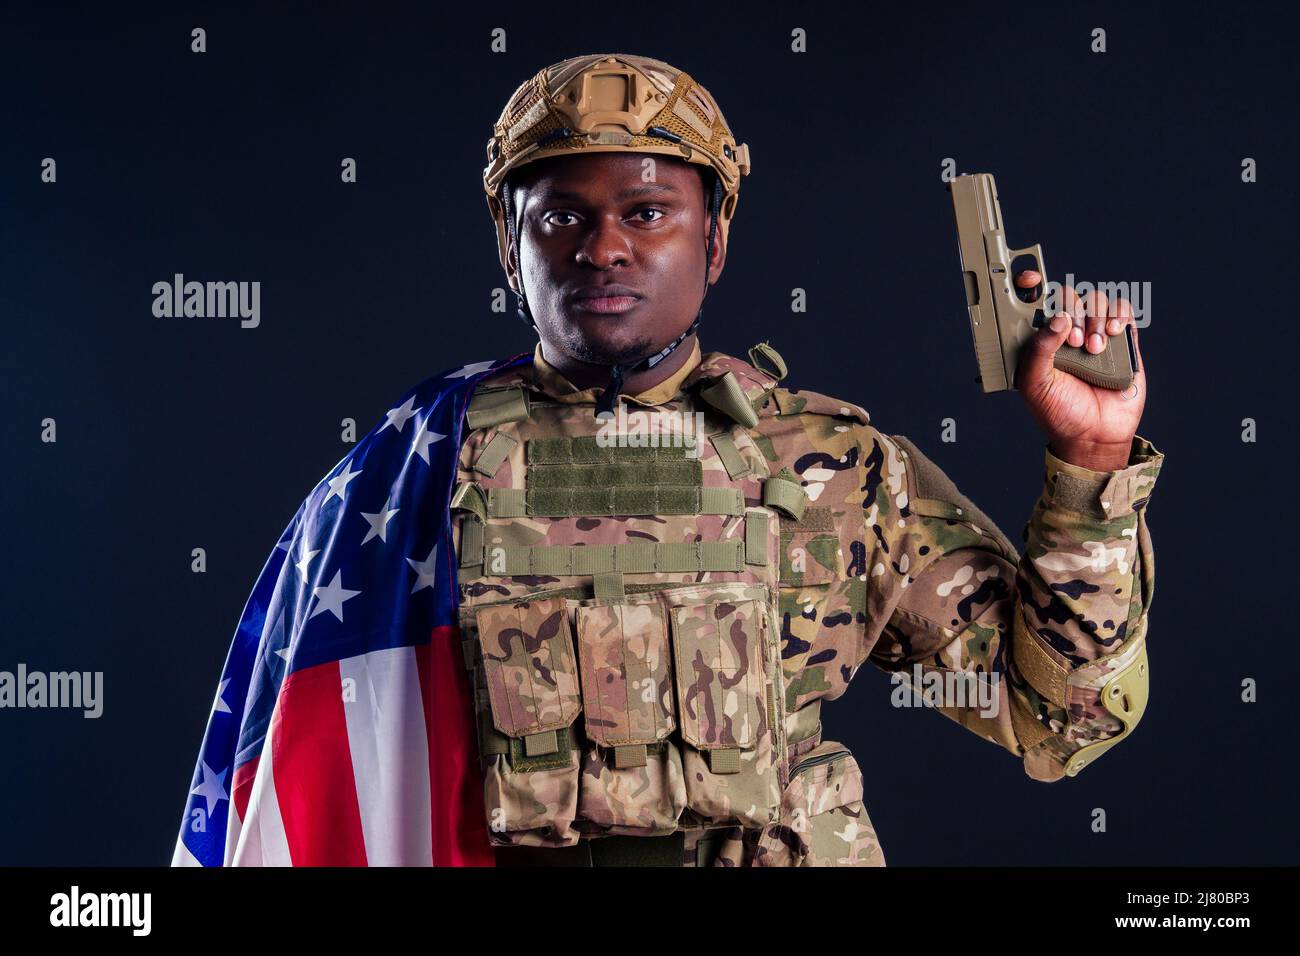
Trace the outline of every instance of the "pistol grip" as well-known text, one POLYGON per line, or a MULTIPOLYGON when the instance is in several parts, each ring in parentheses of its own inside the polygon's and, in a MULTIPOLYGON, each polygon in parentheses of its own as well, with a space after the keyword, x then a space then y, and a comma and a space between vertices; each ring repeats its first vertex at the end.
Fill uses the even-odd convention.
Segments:
POLYGON ((1088 353, 1084 347, 1074 347, 1064 343, 1055 354, 1054 367, 1077 377, 1090 384, 1113 390, 1126 389, 1132 382, 1135 374, 1136 354, 1132 339, 1132 324, 1126 324, 1122 335, 1114 336, 1106 335, 1106 348, 1098 354, 1088 353))

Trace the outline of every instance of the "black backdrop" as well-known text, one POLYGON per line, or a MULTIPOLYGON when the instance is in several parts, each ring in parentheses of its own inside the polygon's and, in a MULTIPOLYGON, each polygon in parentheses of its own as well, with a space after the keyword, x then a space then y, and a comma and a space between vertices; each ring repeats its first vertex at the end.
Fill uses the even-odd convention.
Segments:
POLYGON ((735 354, 768 339, 787 357, 791 383, 860 402, 883 430, 910 435, 1017 541, 1041 485, 1043 439, 1013 392, 984 397, 977 387, 942 159, 997 176, 1012 243, 1044 243, 1050 275, 1152 282, 1151 325, 1141 333, 1151 392, 1141 430, 1168 458, 1148 512, 1159 566, 1151 619, 1152 703, 1135 735, 1073 781, 1035 783, 1012 756, 929 711, 891 708, 887 678, 869 666, 826 712, 827 735, 849 743, 864 768, 868 807, 891 864, 1296 862, 1294 650, 1294 375, 1287 300, 1295 282, 1294 32, 1270 13, 1190 4, 1162 11, 1001 4, 883 9, 609 4, 467 7, 171 4, 57 9, 6 7, 0 26, 0 291, 4 522, 0 669, 103 670, 105 711, 97 721, 73 711, 0 711, 0 864, 163 864, 169 860, 216 679, 245 598, 277 536, 311 487, 346 453, 339 421, 353 417, 363 435, 408 386, 442 369, 531 349, 523 324, 490 311, 491 290, 504 286, 480 182, 489 127, 516 84, 546 64, 583 52, 634 52, 665 59, 698 77, 715 95, 755 163, 743 186, 725 275, 709 296, 701 345, 735 354), (261 324, 153 317, 151 286, 180 272, 193 279, 261 281, 261 324), (340 183, 342 157, 358 159, 359 183, 340 183), (792 288, 807 289, 809 314, 790 314, 792 288), (194 26, 207 29, 208 53, 189 52, 194 26), (957 444, 940 443, 940 421, 957 419, 957 444), (207 549, 208 573, 190 572, 193 547, 207 549), (1106 28, 1108 52, 1090 53, 1092 28, 1106 28), (58 443, 39 441, 43 418, 57 419, 58 443), (1107 809, 1108 833, 1090 831, 1092 808, 1107 809), (39 181, 44 157, 57 159, 57 184, 39 181), (1241 702, 1242 679, 1258 680, 1258 703, 1241 702), (807 54, 789 51, 794 28, 807 30, 807 54), (1243 158, 1258 161, 1258 183, 1241 182, 1243 158), (489 51, 494 27, 505 29, 508 53, 489 51), (1243 418, 1257 421, 1258 442, 1241 441, 1243 418))

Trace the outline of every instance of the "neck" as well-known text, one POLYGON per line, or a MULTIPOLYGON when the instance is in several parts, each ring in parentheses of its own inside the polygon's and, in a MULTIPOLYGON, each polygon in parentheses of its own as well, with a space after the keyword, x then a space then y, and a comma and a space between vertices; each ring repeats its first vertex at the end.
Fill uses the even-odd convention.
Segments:
MULTIPOLYGON (((625 373, 622 394, 635 395, 645 391, 665 380, 684 365, 691 356, 696 338, 696 333, 692 333, 683 340, 674 351, 652 368, 625 373)), ((610 366, 583 362, 557 350, 543 339, 541 352, 546 361, 579 389, 606 386, 610 377, 610 366)))

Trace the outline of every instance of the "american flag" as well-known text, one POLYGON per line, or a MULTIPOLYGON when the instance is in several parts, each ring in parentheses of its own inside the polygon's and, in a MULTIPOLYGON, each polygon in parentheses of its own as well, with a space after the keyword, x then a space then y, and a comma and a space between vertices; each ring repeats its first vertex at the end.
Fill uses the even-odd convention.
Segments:
POLYGON ((272 551, 243 610, 214 698, 172 861, 172 866, 379 865, 491 865, 457 616, 458 598, 449 509, 466 405, 477 381, 496 371, 532 361, 530 351, 502 361, 474 363, 427 379, 409 391, 304 500, 272 551))

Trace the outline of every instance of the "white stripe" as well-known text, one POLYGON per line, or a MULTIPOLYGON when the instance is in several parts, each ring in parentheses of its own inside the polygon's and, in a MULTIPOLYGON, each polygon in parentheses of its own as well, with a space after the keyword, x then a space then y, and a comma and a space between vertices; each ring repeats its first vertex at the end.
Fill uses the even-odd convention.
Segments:
POLYGON ((427 735, 415 650, 412 646, 377 651, 340 661, 345 715, 367 860, 370 866, 432 866, 432 849, 427 735))
MULTIPOLYGON (((225 866, 291 866, 292 864, 275 788, 271 752, 271 733, 268 729, 249 799, 246 818, 242 823, 237 842, 227 842, 225 866)), ((274 727, 276 721, 274 715, 270 726, 274 727)), ((232 805, 231 817, 236 818, 232 805)))
POLYGON ((200 867, 203 865, 193 855, 184 844, 181 840, 178 839, 171 865, 173 867, 200 867))

